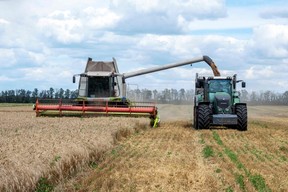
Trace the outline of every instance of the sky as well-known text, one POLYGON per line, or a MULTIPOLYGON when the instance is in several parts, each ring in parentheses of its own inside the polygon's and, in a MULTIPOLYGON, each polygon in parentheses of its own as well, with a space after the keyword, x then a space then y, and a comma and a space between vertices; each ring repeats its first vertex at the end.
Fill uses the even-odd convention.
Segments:
MULTIPOLYGON (((120 73, 173 63, 205 55, 211 56, 223 76, 230 76, 236 73, 238 78, 246 82, 246 88, 247 92, 271 90, 275 92, 282 93, 288 90, 288 0, 282 0, 148 0, 78 0, 60 1, 52 0, 48 1, 40 0, 0 0, 0 91, 22 89, 32 90, 36 88, 43 90, 52 87, 57 89, 61 88, 74 90, 78 88, 78 84, 72 84, 72 75, 84 72, 88 56, 94 60, 111 61, 113 57, 117 60, 120 73)), ((200 62, 195 64, 127 79, 130 89, 152 89, 162 90, 166 88, 181 89, 194 89, 195 74, 212 75, 212 71, 206 63, 200 62)))

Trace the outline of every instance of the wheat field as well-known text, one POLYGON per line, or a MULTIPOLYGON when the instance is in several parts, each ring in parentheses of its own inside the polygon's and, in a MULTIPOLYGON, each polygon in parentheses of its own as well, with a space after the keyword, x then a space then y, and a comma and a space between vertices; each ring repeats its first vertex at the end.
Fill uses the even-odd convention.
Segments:
POLYGON ((100 158, 101 154, 113 146, 122 137, 149 123, 146 119, 125 119, 117 117, 82 118, 76 117, 55 117, 57 118, 46 117, 36 118, 35 113, 31 107, 1 107, 0 112, 0 149, 1 153, 0 160, 0 191, 28 191, 35 190, 36 185, 40 178, 48 178, 49 182, 56 183, 84 167, 91 161, 95 161, 100 158))
POLYGON ((158 105, 161 117, 161 126, 157 128, 148 128, 149 119, 137 118, 115 117, 79 118, 72 117, 50 118, 46 117, 36 118, 32 110, 28 107, 0 107, 0 148, 1 152, 0 161, 0 191, 143 191, 287 191, 288 187, 288 127, 288 107, 278 106, 248 106, 248 112, 249 118, 248 131, 244 132, 220 127, 197 131, 192 128, 192 106, 176 105, 158 105))

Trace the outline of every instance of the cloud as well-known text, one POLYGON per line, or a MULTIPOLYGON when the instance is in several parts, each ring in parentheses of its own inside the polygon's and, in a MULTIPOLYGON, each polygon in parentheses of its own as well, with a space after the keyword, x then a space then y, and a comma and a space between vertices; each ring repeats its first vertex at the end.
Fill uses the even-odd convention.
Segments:
POLYGON ((183 0, 179 1, 167 0, 144 1, 136 0, 138 1, 131 0, 127 1, 121 0, 113 0, 111 4, 111 8, 119 12, 123 13, 123 18, 117 27, 119 31, 132 34, 137 33, 144 33, 167 34, 173 34, 181 32, 183 26, 179 25, 179 17, 188 22, 192 21, 196 19, 201 19, 215 20, 226 16, 226 9, 225 4, 223 0, 216 0, 210 1, 206 0, 202 1, 194 0, 183 0))
POLYGON ((0 25, 7 24, 11 23, 10 22, 4 19, 0 18, 0 25))
POLYGON ((6 77, 8 76, 1 75, 0 78, 0 82, 4 82, 2 83, 6 82, 5 83, 14 81, 14 79, 12 78, 6 77))
POLYGON ((82 42, 85 38, 89 38, 90 34, 95 32, 95 30, 102 30, 106 29, 113 28, 121 18, 121 16, 106 8, 95 8, 90 6, 81 10, 72 12, 70 11, 55 11, 46 16, 39 19, 38 22, 38 26, 44 35, 49 38, 53 38, 57 41, 61 43, 67 44, 72 43, 78 43, 82 42))
POLYGON ((0 64, 1 68, 3 68, 10 67, 15 65, 17 61, 16 59, 16 55, 14 51, 10 49, 8 49, 0 48, 0 64))
POLYGON ((266 25, 261 25, 253 29, 253 38, 251 42, 251 45, 254 53, 255 51, 260 57, 269 58, 287 58, 288 56, 288 25, 272 24, 264 24, 266 25))
POLYGON ((260 12, 260 17, 264 18, 265 19, 281 18, 288 18, 288 9, 286 8, 279 8, 275 9, 270 9, 260 12))
MULTIPOLYGON (((231 29, 238 30, 245 29, 257 26, 261 22, 261 18, 259 18, 259 12, 262 8, 254 7, 224 7, 225 13, 224 15, 224 10, 222 16, 215 16, 214 20, 212 15, 210 19, 209 17, 205 18, 205 19, 197 17, 192 20, 190 20, 182 16, 183 15, 178 16, 178 25, 184 33, 194 33, 199 31, 203 33, 208 33, 212 34, 216 31, 222 30, 224 32, 223 30, 233 30, 231 29)), ((229 31, 228 34, 232 34, 229 31)))
POLYGON ((253 66, 246 70, 245 80, 246 79, 254 79, 265 78, 269 78, 273 76, 275 76, 275 72, 273 71, 271 66, 267 66, 263 68, 263 66, 253 66))
POLYGON ((247 41, 234 38, 233 37, 217 35, 205 35, 201 36, 193 35, 155 35, 149 34, 143 36, 138 42, 137 46, 139 50, 143 50, 146 52, 158 52, 158 54, 164 54, 169 55, 170 63, 171 59, 178 60, 189 59, 196 56, 208 55, 222 63, 229 63, 229 66, 224 66, 230 68, 237 66, 241 62, 241 58, 245 51, 247 41), (228 60, 233 60, 233 62, 228 62, 228 60))
POLYGON ((88 7, 83 10, 83 18, 81 18, 83 24, 84 22, 86 26, 86 27, 96 29, 105 29, 113 27, 115 27, 118 22, 121 18, 121 15, 117 14, 114 12, 106 8, 100 8, 88 7))
MULTIPOLYGON (((213 19, 221 17, 226 16, 226 12, 225 1, 221 0, 201 0, 203 1, 195 0, 180 0, 176 1, 172 0, 151 0, 147 1, 139 0, 112 0, 111 2, 112 8, 116 8, 121 10, 123 12, 129 10, 133 14, 137 13, 140 14, 149 14, 158 12, 159 13, 166 13, 163 15, 172 16, 183 15, 186 19, 200 18, 213 19)), ((140 19, 142 18, 137 18, 140 19)))
MULTIPOLYGON (((77 65, 68 57, 66 56, 54 56, 54 58, 50 58, 42 62, 41 65, 36 66, 24 67, 20 68, 15 72, 18 74, 22 74, 24 75, 19 75, 19 79, 24 82, 33 82, 33 84, 38 85, 39 85, 39 88, 44 89, 49 87, 62 88, 60 87, 66 88, 70 88, 75 89, 78 87, 72 84, 72 77, 75 73, 74 69, 78 73, 80 72, 78 68, 78 67, 72 67, 77 65)), ((84 65, 79 67, 81 68, 84 69, 84 65)))
POLYGON ((79 42, 81 41, 83 37, 81 32, 82 25, 81 21, 72 15, 70 11, 54 11, 46 17, 40 18, 38 22, 38 25, 45 36, 54 38, 60 42, 64 43, 79 42))
POLYGON ((127 1, 121 0, 112 0, 111 3, 113 7, 120 7, 122 9, 129 9, 134 10, 138 12, 150 12, 154 10, 159 8, 159 6, 158 6, 160 2, 159 0, 149 0, 145 1, 137 0, 125 0, 127 1), (131 9, 132 8, 134 9, 131 9))

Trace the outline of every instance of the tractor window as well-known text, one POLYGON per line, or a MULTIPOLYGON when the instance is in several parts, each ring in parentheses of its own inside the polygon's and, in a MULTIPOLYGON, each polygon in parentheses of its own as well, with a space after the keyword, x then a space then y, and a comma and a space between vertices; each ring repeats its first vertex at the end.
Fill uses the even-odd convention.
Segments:
POLYGON ((209 83, 209 92, 213 93, 218 92, 225 92, 230 94, 231 92, 231 84, 230 80, 222 79, 213 79, 215 80, 210 80, 209 83))
POLYGON ((112 84, 111 85, 110 78, 111 77, 89 77, 88 84, 88 97, 110 97, 112 84))

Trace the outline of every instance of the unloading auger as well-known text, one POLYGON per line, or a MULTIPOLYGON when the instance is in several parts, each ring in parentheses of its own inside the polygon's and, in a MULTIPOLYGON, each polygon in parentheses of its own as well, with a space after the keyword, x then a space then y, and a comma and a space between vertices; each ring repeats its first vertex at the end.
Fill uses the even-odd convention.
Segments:
POLYGON ((151 120, 151 125, 156 127, 160 120, 158 116, 157 108, 155 103, 147 102, 133 102, 126 98, 126 79, 137 76, 187 65, 191 65, 195 63, 204 61, 211 67, 215 76, 221 76, 215 64, 209 56, 201 56, 180 62, 168 64, 151 68, 124 73, 120 73, 115 59, 107 62, 103 61, 93 61, 92 58, 88 58, 87 64, 84 73, 73 75, 73 83, 76 83, 76 76, 80 76, 78 91, 78 97, 73 100, 67 100, 61 99, 57 100, 37 99, 36 103, 34 108, 37 116, 46 115, 56 115, 60 116, 65 115, 113 115, 144 116, 148 116, 151 120))

